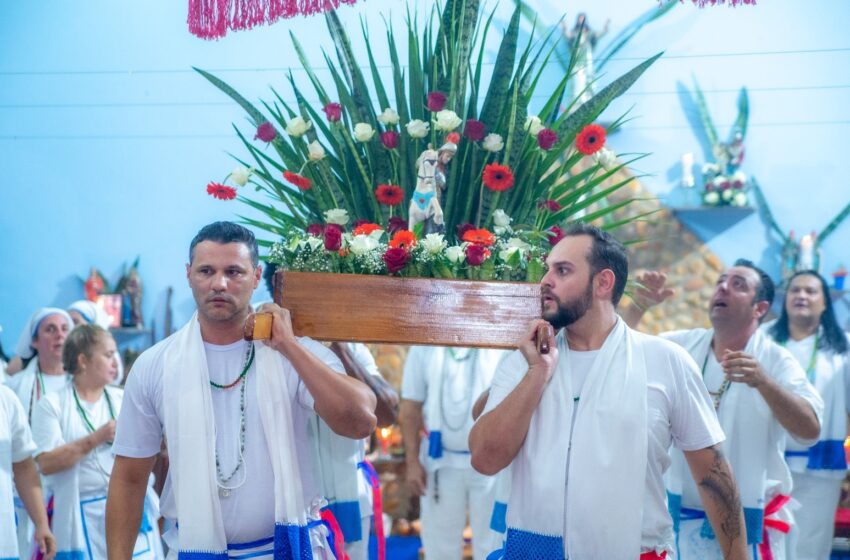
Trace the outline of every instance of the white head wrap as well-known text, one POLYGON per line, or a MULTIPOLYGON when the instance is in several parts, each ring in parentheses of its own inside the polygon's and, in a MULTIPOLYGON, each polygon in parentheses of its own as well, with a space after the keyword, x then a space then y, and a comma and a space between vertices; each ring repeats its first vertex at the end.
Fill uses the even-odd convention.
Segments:
POLYGON ((111 321, 110 317, 103 308, 88 300, 80 300, 73 303, 68 307, 68 311, 75 311, 79 313, 88 324, 94 324, 105 329, 109 328, 111 321))
POLYGON ((63 309, 51 307, 45 307, 37 310, 32 316, 20 335, 16 348, 16 355, 24 359, 30 358, 36 353, 32 347, 31 343, 36 334, 41 323, 44 319, 52 315, 61 315, 68 321, 69 331, 74 327, 73 322, 69 314, 63 309))

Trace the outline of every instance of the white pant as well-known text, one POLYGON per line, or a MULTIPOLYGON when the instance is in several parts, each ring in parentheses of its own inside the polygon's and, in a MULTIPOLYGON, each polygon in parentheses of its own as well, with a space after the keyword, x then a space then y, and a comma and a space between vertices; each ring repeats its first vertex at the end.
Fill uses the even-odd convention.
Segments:
POLYGON ((832 548, 836 508, 840 499, 841 487, 841 479, 824 478, 805 473, 792 472, 793 480, 792 497, 799 502, 800 506, 794 513, 795 523, 789 535, 789 560, 829 560, 832 548))
POLYGON ((485 560, 487 555, 498 547, 499 535, 489 528, 494 502, 494 478, 482 475, 469 468, 456 468, 446 467, 428 475, 426 495, 421 498, 421 536, 426 560, 460 560, 463 556, 463 531, 466 525, 468 509, 472 536, 474 560, 485 560), (439 494, 435 498, 435 485, 439 494), (435 484, 435 474, 438 480, 435 484))
POLYGON ((368 560, 368 549, 372 515, 361 517, 361 523, 362 537, 359 541, 351 542, 346 542, 345 550, 351 560, 368 560))

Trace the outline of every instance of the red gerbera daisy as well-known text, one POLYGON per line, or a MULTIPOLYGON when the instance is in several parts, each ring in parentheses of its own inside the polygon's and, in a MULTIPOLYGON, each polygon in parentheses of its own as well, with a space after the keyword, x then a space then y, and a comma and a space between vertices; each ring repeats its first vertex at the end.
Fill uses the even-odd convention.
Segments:
POLYGON ((396 185, 388 184, 381 184, 376 188, 375 193, 377 200, 382 204, 389 206, 395 206, 399 204, 403 201, 404 193, 402 188, 396 185))
POLYGON ((452 132, 448 134, 446 138, 446 142, 457 144, 458 144, 460 140, 460 136, 461 135, 456 132, 452 132))
POLYGON ((410 250, 416 243, 416 239, 414 233, 408 230, 402 230, 395 233, 389 243, 389 248, 403 248, 406 250, 410 250))
POLYGON ((285 180, 299 188, 300 190, 305 191, 311 189, 313 185, 312 180, 306 177, 299 174, 288 171, 284 171, 283 175, 285 180))
POLYGON ((604 128, 596 124, 591 124, 584 127, 576 137, 575 144, 578 151, 585 155, 592 155, 601 149, 605 143, 606 133, 604 128))
POLYGON ((207 193, 215 198, 222 200, 233 200, 237 195, 235 188, 211 181, 207 186, 207 193))
POLYGON ((353 235, 370 235, 372 232, 383 229, 380 225, 372 223, 367 222, 359 225, 353 229, 353 235))
POLYGON ((510 167, 496 163, 491 163, 486 166, 483 173, 482 179, 484 186, 496 192, 508 190, 513 186, 514 180, 514 176, 510 167))

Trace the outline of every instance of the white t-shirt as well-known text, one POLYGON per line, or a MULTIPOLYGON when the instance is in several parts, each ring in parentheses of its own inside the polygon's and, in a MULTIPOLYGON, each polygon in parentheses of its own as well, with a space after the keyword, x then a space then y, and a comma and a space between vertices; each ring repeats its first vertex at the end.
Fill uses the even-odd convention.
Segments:
MULTIPOLYGON (((696 365, 686 352, 674 345, 655 337, 646 337, 649 341, 645 347, 647 378, 647 412, 648 434, 646 486, 643 505, 642 550, 673 550, 673 526, 667 507, 666 491, 663 476, 671 462, 668 450, 671 444, 684 451, 698 450, 717 444, 725 439, 696 365)), ((507 397, 527 374, 527 368, 509 370, 500 367, 494 379, 484 414, 491 411, 507 397)), ((582 374, 586 380, 595 352, 578 352, 580 368, 584 369, 584 374, 577 373, 574 381, 583 384, 582 374)), ((637 507, 637 504, 609 504, 605 507, 637 507)), ((572 481, 581 484, 599 484, 605 481, 572 481)), ((563 438, 569 438, 569 427, 564 427, 563 438)))
MULTIPOLYGON (((32 426, 33 438, 38 448, 35 455, 52 451, 61 446, 71 443, 87 436, 91 433, 82 417, 76 409, 76 403, 71 399, 66 399, 65 404, 74 408, 70 413, 72 420, 69 424, 67 433, 63 433, 63 413, 61 406, 60 393, 56 391, 42 398, 36 406, 32 416, 32 426)), ((86 455, 78 464, 78 476, 79 492, 82 497, 96 493, 103 497, 106 493, 114 459, 111 447, 106 444, 99 446, 86 455)), ((80 398, 80 402, 95 431, 111 419, 106 397, 102 396, 92 404, 80 398)), ((122 390, 118 389, 110 389, 111 404, 116 418, 120 410, 122 390)))
MULTIPOLYGON (((246 419, 244 465, 227 484, 235 487, 228 497, 219 497, 227 541, 232 544, 250 542, 272 536, 274 529, 274 504, 272 467, 259 413, 256 389, 256 361, 246 374, 246 419)), ((164 354, 172 339, 168 338, 147 350, 135 362, 125 388, 125 401, 119 418, 113 451, 117 455, 144 459, 157 454, 164 434, 163 387, 164 354)), ((312 467, 306 429, 309 414, 313 412, 314 400, 292 365, 282 357, 287 386, 292 403, 294 439, 299 458, 305 504, 310 505, 317 495, 316 486, 311 477, 312 467)), ((240 445, 240 385, 227 390, 211 388, 216 428, 216 448, 224 477, 232 472, 238 461, 240 445)), ((220 384, 232 384, 244 366, 247 342, 238 341, 228 345, 205 344, 210 380, 220 384)), ((321 344, 307 338, 300 338, 299 342, 335 371, 343 372, 343 368, 337 357, 321 344)), ((161 512, 165 518, 175 522, 177 511, 169 473, 162 493, 161 512)), ((171 529, 163 536, 171 548, 177 545, 177 530, 171 529)))
POLYGON ((471 469, 468 442, 469 433, 473 425, 472 408, 476 400, 490 385, 499 362, 506 353, 502 350, 411 346, 405 362, 401 390, 403 399, 424 403, 423 413, 426 430, 439 425, 444 449, 443 460, 446 466, 471 469), (442 363, 441 383, 434 382, 433 366, 442 363), (432 418, 435 408, 441 410, 441 418, 432 418), (434 398, 439 400, 439 407, 432 406, 434 398))
MULTIPOLYGON (((822 401, 806 378, 805 373, 790 353, 768 338, 762 346, 762 355, 756 357, 767 374, 784 389, 808 402, 820 420, 823 412, 822 401)), ((756 405, 764 408, 764 414, 771 417, 765 448, 768 454, 765 460, 766 470, 764 476, 767 485, 777 485, 782 494, 790 492, 791 486, 790 472, 784 458, 785 439, 788 434, 771 413, 766 403, 759 395, 756 405)), ((663 333, 660 336, 696 353, 706 334, 706 329, 693 329, 663 333)), ((718 380, 723 374, 720 367, 709 346, 707 362, 705 353, 691 356, 700 364, 706 362, 706 385, 715 390, 720 387, 718 380)), ((691 477, 685 476, 683 482, 683 506, 702 509, 701 503, 693 498, 699 494, 691 477)), ((734 470, 736 465, 751 464, 743 457, 736 457, 734 450, 723 449, 734 470)), ((718 414, 723 417, 727 400, 721 398, 718 414)), ((798 440, 799 445, 811 446, 817 440, 798 440)), ((738 423, 735 428, 746 429, 745 425, 738 423)), ((758 389, 746 387, 754 392, 758 389)))
MULTIPOLYGON (((18 463, 32 456, 36 449, 27 420, 26 414, 21 403, 13 391, 0 383, 0 406, 2 410, 0 418, 5 418, 6 422, 0 424, 0 450, 9 449, 10 453, 11 463, 18 463)), ((11 465, 0 465, 0 472, 5 472, 8 468, 11 477, 11 465)))
POLYGON ((70 377, 64 373, 59 375, 43 374, 39 377, 38 362, 38 357, 36 356, 29 362, 24 370, 6 378, 6 385, 15 392, 22 404, 28 418, 32 416, 32 412, 29 408, 31 403, 35 409, 36 399, 37 394, 39 398, 57 391, 64 387, 70 377), (39 382, 39 378, 43 379, 44 387, 42 393, 40 385, 37 389, 36 386, 39 382), (26 382, 31 380, 31 384, 26 382))

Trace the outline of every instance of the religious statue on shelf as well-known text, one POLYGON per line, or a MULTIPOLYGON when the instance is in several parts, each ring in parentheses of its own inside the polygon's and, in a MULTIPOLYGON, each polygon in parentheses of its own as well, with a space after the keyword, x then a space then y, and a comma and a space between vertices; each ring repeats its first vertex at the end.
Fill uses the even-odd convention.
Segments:
POLYGON ((447 139, 446 143, 439 148, 437 166, 435 174, 435 180, 438 191, 438 196, 442 197, 443 191, 447 189, 446 179, 448 171, 448 165, 454 157, 457 152, 457 143, 453 141, 455 139, 447 139))
POLYGON ((95 267, 92 267, 88 278, 84 283, 84 288, 86 299, 92 302, 96 302, 99 295, 103 293, 105 288, 104 282, 100 274, 95 267))
POLYGON ((572 85, 572 98, 578 100, 573 107, 574 109, 589 100, 593 95, 592 89, 594 80, 593 57, 593 52, 600 38, 606 34, 609 28, 610 20, 606 21, 604 28, 597 32, 590 28, 585 13, 579 13, 574 26, 571 30, 565 20, 561 23, 564 37, 576 58, 574 66, 574 74, 570 81, 572 85))
POLYGON ((432 148, 429 143, 428 149, 424 150, 417 160, 417 180, 409 208, 409 220, 408 229, 413 232, 416 225, 423 223, 423 236, 432 233, 443 233, 445 229, 443 212, 439 199, 437 178, 440 159, 440 152, 432 148))
POLYGON ((124 326, 140 328, 144 326, 142 315, 141 306, 142 292, 143 292, 141 280, 138 274, 137 268, 134 265, 129 271, 124 282, 122 293, 123 297, 123 318, 122 322, 124 326))

